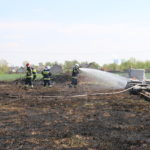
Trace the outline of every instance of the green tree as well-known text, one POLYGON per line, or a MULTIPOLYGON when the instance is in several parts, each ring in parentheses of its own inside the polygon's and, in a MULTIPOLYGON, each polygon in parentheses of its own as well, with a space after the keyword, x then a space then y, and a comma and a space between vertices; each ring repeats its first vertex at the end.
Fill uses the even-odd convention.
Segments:
POLYGON ((0 62, 0 73, 7 73, 9 70, 8 64, 6 60, 1 59, 0 62))
POLYGON ((91 62, 90 64, 89 62, 89 67, 95 69, 100 69, 100 65, 99 64, 95 62, 91 62))
POLYGON ((73 67, 75 64, 79 64, 79 62, 75 60, 71 61, 65 61, 65 62, 63 66, 63 68, 64 72, 71 72, 73 67))
POLYGON ((145 69, 149 71, 150 71, 150 61, 146 61, 145 64, 145 69))
POLYGON ((131 68, 136 68, 136 59, 134 58, 130 58, 129 60, 125 61, 126 60, 122 61, 122 63, 120 65, 120 71, 124 71, 131 68))
POLYGON ((53 63, 51 62, 47 62, 46 61, 45 66, 53 66, 53 63))

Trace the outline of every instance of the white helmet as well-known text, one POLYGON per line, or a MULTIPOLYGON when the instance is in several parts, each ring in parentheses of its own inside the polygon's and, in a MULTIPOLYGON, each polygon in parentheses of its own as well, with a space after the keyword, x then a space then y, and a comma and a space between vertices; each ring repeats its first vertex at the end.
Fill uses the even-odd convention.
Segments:
POLYGON ((75 67, 78 68, 79 68, 79 64, 75 64, 75 67))
POLYGON ((45 69, 50 70, 52 68, 50 66, 46 66, 45 69))

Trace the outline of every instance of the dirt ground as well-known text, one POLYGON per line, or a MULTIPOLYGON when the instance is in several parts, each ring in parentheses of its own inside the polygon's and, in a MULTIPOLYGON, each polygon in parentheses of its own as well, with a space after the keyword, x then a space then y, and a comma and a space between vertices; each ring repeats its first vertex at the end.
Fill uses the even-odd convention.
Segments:
POLYGON ((101 90, 94 90, 81 84, 77 89, 72 88, 68 88, 65 83, 61 84, 57 84, 51 88, 45 88, 41 86, 37 86, 32 89, 24 89, 20 84, 0 82, 0 149, 3 150, 72 150, 150 150, 150 102, 146 101, 138 96, 125 93, 117 95, 77 97, 71 97, 69 96, 90 93, 105 92, 101 90))

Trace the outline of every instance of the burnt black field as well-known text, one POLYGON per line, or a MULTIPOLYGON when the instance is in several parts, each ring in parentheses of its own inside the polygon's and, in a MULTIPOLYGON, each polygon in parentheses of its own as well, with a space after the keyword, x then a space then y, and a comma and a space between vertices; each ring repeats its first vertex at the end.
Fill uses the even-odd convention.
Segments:
POLYGON ((93 90, 83 85, 79 85, 78 88, 68 88, 67 83, 60 83, 51 88, 45 88, 41 86, 36 86, 32 89, 25 89, 23 85, 12 82, 7 83, 5 82, 1 82, 0 87, 0 149, 5 150, 24 150, 28 149, 41 150, 150 150, 150 102, 146 101, 138 96, 127 93, 123 93, 118 95, 74 97, 69 97, 73 95, 78 95, 86 93, 106 92, 102 90, 93 90))

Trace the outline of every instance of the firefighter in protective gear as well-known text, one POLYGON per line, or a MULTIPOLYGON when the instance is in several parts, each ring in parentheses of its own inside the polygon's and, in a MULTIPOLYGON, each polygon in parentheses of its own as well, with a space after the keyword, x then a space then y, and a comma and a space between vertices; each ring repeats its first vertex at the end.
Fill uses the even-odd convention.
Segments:
POLYGON ((36 79, 36 70, 33 68, 31 68, 29 63, 27 63, 26 66, 26 78, 25 83, 26 87, 30 86, 33 87, 33 82, 31 81, 36 79))
POLYGON ((52 73, 50 71, 50 66, 46 66, 44 70, 42 72, 44 84, 44 87, 48 85, 50 88, 51 86, 51 79, 52 73))
POLYGON ((72 78, 71 85, 75 87, 77 86, 78 82, 77 78, 79 73, 79 64, 75 64, 74 68, 73 66, 72 74, 72 78))
POLYGON ((37 73, 35 68, 32 67, 31 70, 32 68, 33 80, 34 82, 37 76, 37 73))

